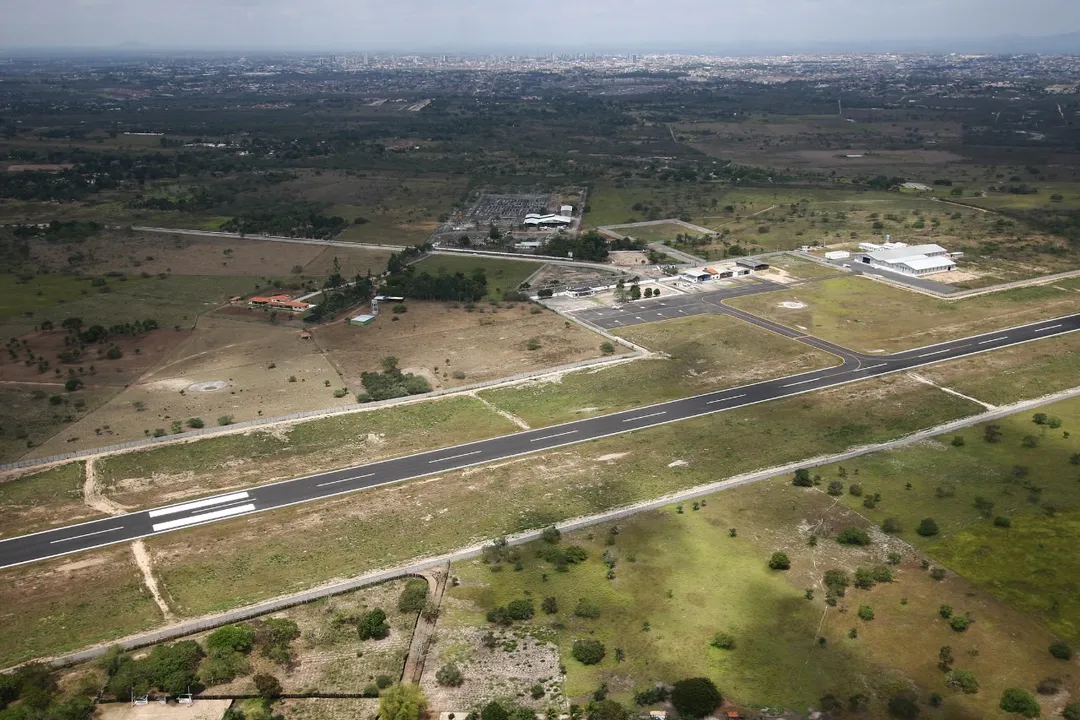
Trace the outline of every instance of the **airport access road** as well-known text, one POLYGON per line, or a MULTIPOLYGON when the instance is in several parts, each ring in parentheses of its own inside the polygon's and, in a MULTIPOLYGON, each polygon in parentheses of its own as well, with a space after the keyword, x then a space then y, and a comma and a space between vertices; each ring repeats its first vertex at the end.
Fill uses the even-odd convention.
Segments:
POLYGON ((572 422, 270 484, 173 505, 111 517, 57 529, 0 540, 0 567, 18 565, 212 522, 216 522, 411 479, 694 418, 940 362, 1074 332, 1080 329, 1080 313, 888 355, 870 357, 847 352, 837 366, 572 422))

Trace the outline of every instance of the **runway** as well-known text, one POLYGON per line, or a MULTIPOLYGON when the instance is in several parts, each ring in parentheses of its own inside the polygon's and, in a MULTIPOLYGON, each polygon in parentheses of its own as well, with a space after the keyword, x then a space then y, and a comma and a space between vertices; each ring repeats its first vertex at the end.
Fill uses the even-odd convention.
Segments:
MULTIPOLYGON (((1080 330, 1080 313, 889 355, 873 356, 856 353, 747 314, 744 319, 837 355, 841 363, 833 367, 620 412, 383 461, 254 487, 249 489, 12 538, 0 541, 0 567, 22 564, 207 523, 321 499, 355 491, 648 428, 888 374, 1080 330)), ((746 314, 724 307, 740 318, 746 314)))

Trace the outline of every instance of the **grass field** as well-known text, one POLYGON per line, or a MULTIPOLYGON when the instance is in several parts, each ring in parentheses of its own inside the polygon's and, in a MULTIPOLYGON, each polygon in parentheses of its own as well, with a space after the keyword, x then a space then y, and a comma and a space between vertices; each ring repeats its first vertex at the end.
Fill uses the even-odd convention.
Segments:
POLYGON ((33 532, 53 527, 72 524, 101 517, 100 513, 86 506, 83 501, 84 463, 75 462, 0 482, 0 537, 33 532))
MULTIPOLYGON (((347 576, 419 556, 434 554, 509 532, 515 532, 641 500, 757 468, 898 436, 973 411, 971 404, 909 380, 894 378, 772 403, 580 445, 566 449, 355 494, 155 537, 148 541, 155 551, 157 572, 180 614, 195 615, 306 587, 333 577, 347 576)), ((247 464, 251 471, 260 472, 264 464, 256 460, 247 464)))
POLYGON ((113 500, 130 506, 156 505, 178 498, 307 474, 320 467, 358 463, 483 438, 515 430, 515 426, 473 398, 457 397, 309 421, 291 426, 275 427, 102 458, 97 469, 103 490, 113 500))
POLYGON ((610 227, 611 231, 642 241, 650 243, 655 242, 674 241, 677 235, 697 235, 700 234, 678 223, 657 223, 659 224, 630 227, 616 225, 610 227))
POLYGON ((418 269, 434 274, 451 274, 462 273, 468 276, 478 268, 482 268, 486 273, 488 290, 486 299, 501 299, 504 291, 515 291, 521 283, 543 267, 542 263, 494 258, 448 255, 433 255, 420 261, 417 265, 418 269))
POLYGON ((816 280, 835 276, 847 272, 831 267, 791 254, 783 254, 769 257, 768 261, 771 267, 780 269, 797 279, 816 280))
POLYGON ((827 280, 787 290, 730 300, 730 305, 855 350, 893 352, 1077 312, 1080 308, 1080 282, 1073 279, 1047 286, 1024 288, 988 294, 951 302, 941 301, 860 277, 827 280), (802 302, 807 306, 801 309, 786 309, 779 304, 786 301, 802 302))
POLYGON ((858 692, 872 697, 871 717, 885 717, 884 704, 896 690, 913 684, 926 694, 937 692, 946 698, 940 715, 926 709, 932 717, 969 718, 998 717, 997 702, 1004 687, 1013 684, 1031 687, 1040 678, 1063 671, 1045 650, 1051 638, 1045 629, 957 578, 935 583, 910 555, 896 571, 896 581, 867 590, 850 589, 836 609, 825 607, 822 577, 826 569, 846 570, 883 564, 886 546, 851 550, 827 537, 845 526, 861 526, 863 520, 821 492, 798 490, 785 478, 708 497, 700 511, 685 504, 681 515, 672 506, 619 522, 616 536, 607 525, 563 537, 562 543, 585 547, 590 559, 562 574, 536 556, 540 542, 522 548, 522 571, 493 572, 479 560, 454 565, 462 584, 447 590, 449 612, 439 623, 487 626, 483 612, 518 598, 532 597, 537 617, 522 626, 526 632, 557 639, 567 671, 566 690, 571 699, 583 703, 603 682, 618 701, 631 702, 632 694, 656 683, 703 675, 715 680, 725 697, 738 704, 800 711, 820 706, 820 698, 829 692, 844 701, 858 692), (940 645, 952 644, 958 667, 973 671, 983 688, 976 696, 946 690, 943 675, 935 666, 940 645), (606 644, 606 658, 598 665, 584 666, 570 656, 574 640, 588 636, 606 644), (936 616, 940 603, 977 615, 976 626, 961 637, 936 616), (788 572, 771 571, 765 563, 775 549, 788 553, 792 566, 788 572), (576 617, 573 611, 581 598, 587 598, 601 611, 598 618, 576 617), (735 636, 732 651, 709 647, 717 631, 735 636), (555 597, 559 612, 550 616, 539 609, 542 597, 555 597), (864 604, 874 608, 873 621, 857 620, 853 609, 864 604), (614 562, 614 579, 606 579, 605 552, 614 562), (823 537, 814 547, 807 545, 812 531, 823 537), (806 600, 804 588, 815 589, 813 601, 806 600))
POLYGON ((523 418, 532 426, 546 425, 682 397, 741 384, 833 365, 840 361, 835 357, 726 316, 703 315, 646 324, 618 331, 618 335, 664 355, 608 369, 567 373, 557 381, 544 381, 518 387, 482 391, 480 395, 499 407, 523 418))
POLYGON ((159 624, 162 616, 145 587, 129 546, 122 545, 49 561, 0 570, 0 665, 5 667, 34 658, 108 641, 159 624))
POLYGON ((0 457, 4 461, 11 461, 36 452, 40 446, 58 433, 78 422, 106 403, 120 391, 120 387, 110 387, 66 393, 62 382, 45 382, 30 384, 8 384, 0 387, 0 427, 3 431, 0 435, 0 457), (53 405, 46 397, 55 395, 62 398, 59 405, 53 405))
MULTIPOLYGON (((985 426, 977 426, 916 447, 867 456, 845 464, 848 482, 862 485, 864 496, 880 492, 883 498, 873 509, 863 508, 862 498, 844 494, 845 501, 878 524, 888 517, 897 518, 902 529, 900 536, 1011 605, 1038 618, 1058 634, 1073 641, 1080 640, 1080 600, 1075 591, 1075 578, 1080 576, 1080 562, 1073 550, 1080 538, 1080 467, 1070 460, 1080 452, 1080 400, 1068 400, 1039 409, 1062 422, 1059 429, 1033 423, 1030 411, 995 422, 1003 434, 999 443, 984 440, 985 426), (940 528, 940 534, 925 538, 914 532, 922 519, 932 517, 940 528), (992 521, 998 516, 1011 519, 1011 528, 996 527, 992 521), (1037 445, 1033 448, 1023 447, 1024 438, 1030 436, 1037 445), (960 448, 951 443, 955 436, 964 439, 960 448)), ((820 470, 827 481, 838 478, 836 466, 820 470)))

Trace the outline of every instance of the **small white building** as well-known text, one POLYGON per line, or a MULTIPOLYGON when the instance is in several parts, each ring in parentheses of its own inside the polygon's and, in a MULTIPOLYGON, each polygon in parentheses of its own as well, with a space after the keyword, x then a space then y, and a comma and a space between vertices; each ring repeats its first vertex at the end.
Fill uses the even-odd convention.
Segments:
POLYGON ((560 215, 568 217, 571 217, 573 213, 573 205, 562 205, 560 208, 560 215))
POLYGON ((850 252, 843 250, 836 251, 829 251, 824 254, 825 259, 830 260, 839 260, 848 259, 850 256, 850 252))
POLYGON ((861 263, 880 269, 911 276, 920 276, 953 271, 957 264, 944 247, 934 244, 926 244, 898 248, 877 250, 866 253, 858 257, 861 263))

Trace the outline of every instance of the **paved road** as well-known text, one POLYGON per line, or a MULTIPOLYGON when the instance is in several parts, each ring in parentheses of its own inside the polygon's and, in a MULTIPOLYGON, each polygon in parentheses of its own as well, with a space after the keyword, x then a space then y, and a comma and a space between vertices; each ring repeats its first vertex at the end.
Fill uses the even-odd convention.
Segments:
POLYGON ((598 327, 611 330, 651 322, 695 315, 726 312, 729 308, 720 303, 726 299, 774 291, 786 287, 767 280, 756 279, 756 281, 737 284, 714 291, 681 295, 669 294, 653 300, 641 300, 617 306, 592 308, 570 313, 575 317, 598 327))
MULTIPOLYGON (((141 511, 0 541, 0 567, 12 566, 215 521, 311 501, 381 485, 638 430, 839 385, 868 378, 1080 330, 1080 313, 885 356, 868 356, 841 349, 814 338, 796 337, 801 341, 838 352, 843 362, 833 367, 597 417, 315 475, 265 485, 190 502, 141 511)), ((788 334, 796 332, 782 327, 788 334)))

